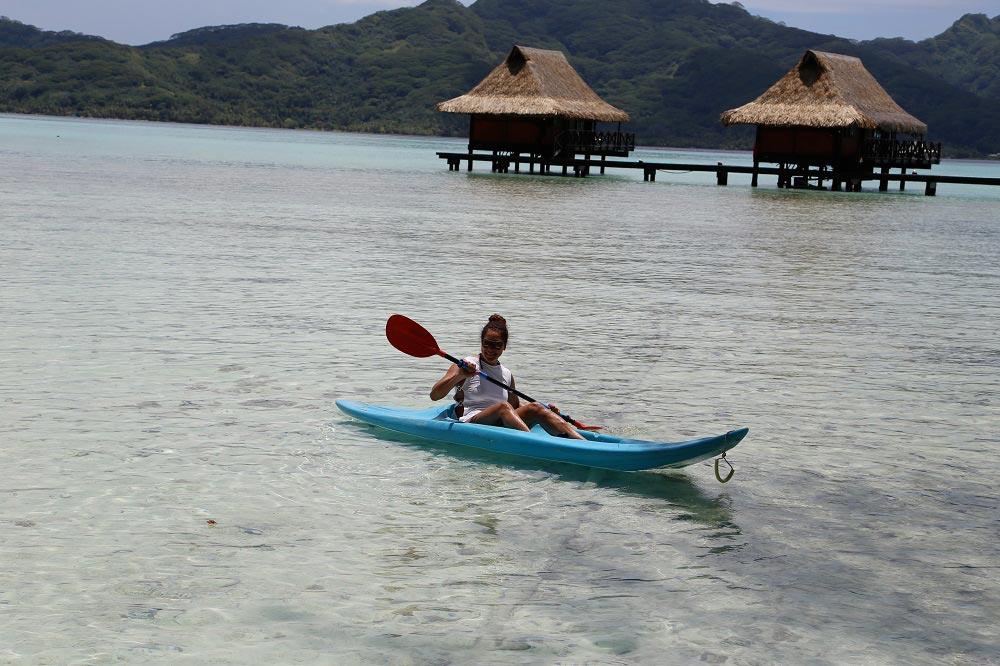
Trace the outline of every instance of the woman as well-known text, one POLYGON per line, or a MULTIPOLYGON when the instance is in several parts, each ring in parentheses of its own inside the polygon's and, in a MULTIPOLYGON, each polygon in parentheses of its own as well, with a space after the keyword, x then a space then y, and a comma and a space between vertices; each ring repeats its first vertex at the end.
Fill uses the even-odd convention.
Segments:
POLYGON ((495 313, 481 331, 481 349, 478 357, 468 357, 463 360, 464 368, 454 363, 439 381, 430 389, 431 400, 439 400, 444 397, 455 387, 464 392, 464 399, 458 398, 464 406, 464 414, 460 417, 460 421, 488 425, 498 425, 527 432, 534 424, 540 424, 549 434, 578 439, 585 439, 577 430, 558 415, 558 411, 553 404, 548 408, 537 402, 521 406, 517 396, 483 378, 478 374, 480 369, 488 375, 514 388, 514 379, 509 369, 499 363, 500 356, 506 348, 508 340, 508 331, 505 318, 495 313))

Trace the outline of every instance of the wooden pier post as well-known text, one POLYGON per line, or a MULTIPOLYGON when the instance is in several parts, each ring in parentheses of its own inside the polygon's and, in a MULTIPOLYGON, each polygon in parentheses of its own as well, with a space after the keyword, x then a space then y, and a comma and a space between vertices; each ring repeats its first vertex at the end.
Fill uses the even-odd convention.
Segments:
POLYGON ((880 179, 879 190, 881 192, 886 192, 888 189, 888 179, 884 177, 889 174, 889 167, 881 167, 881 175, 884 176, 880 179))
MULTIPOLYGON (((641 170, 645 182, 655 182, 658 171, 697 172, 715 172, 718 185, 728 185, 729 173, 763 175, 777 175, 779 187, 789 188, 804 184, 812 189, 823 186, 825 180, 830 180, 832 191, 861 192, 865 181, 899 181, 901 185, 912 183, 924 183, 926 196, 935 196, 938 183, 947 183, 1000 187, 1000 177, 956 176, 941 174, 921 174, 914 171, 895 173, 879 173, 872 169, 850 166, 812 171, 792 170, 786 162, 777 166, 745 165, 730 165, 722 162, 697 164, 650 162, 641 160, 626 162, 599 160, 561 159, 553 164, 563 166, 564 176, 569 166, 574 168, 578 177, 589 177, 592 167, 601 167, 602 171, 618 169, 641 170), (816 187, 809 181, 813 178, 817 179, 816 187)), ((439 152, 437 157, 446 160, 450 170, 461 171, 463 161, 468 161, 468 170, 472 172, 474 161, 491 163, 496 173, 509 173, 510 162, 515 160, 515 168, 519 170, 521 162, 527 162, 531 173, 552 175, 553 162, 544 154, 502 154, 454 152, 439 152)))
POLYGON ((722 186, 728 186, 728 170, 724 167, 722 162, 718 162, 717 179, 717 185, 722 186))

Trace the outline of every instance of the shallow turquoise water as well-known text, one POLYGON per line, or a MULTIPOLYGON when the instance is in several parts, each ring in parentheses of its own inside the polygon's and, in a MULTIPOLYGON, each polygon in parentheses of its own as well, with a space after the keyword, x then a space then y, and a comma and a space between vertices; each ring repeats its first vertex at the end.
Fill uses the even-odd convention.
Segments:
MULTIPOLYGON (((721 189, 710 174, 660 174, 653 184, 632 173, 576 179, 448 172, 434 151, 463 149, 461 141, 0 116, 0 322, 0 663, 565 664, 988 664, 1000 662, 994 619, 1000 614, 997 436, 1000 191, 942 185, 933 199, 919 191, 856 194, 776 190, 768 178, 755 191, 738 175, 721 189), (335 412, 335 397, 420 407, 444 365, 400 355, 383 338, 385 318, 396 311, 420 321, 452 355, 473 352, 478 329, 492 311, 506 315, 513 333, 505 358, 522 389, 616 433, 651 439, 681 439, 748 425, 751 434, 731 455, 736 478, 720 486, 708 462, 678 472, 621 474, 500 457, 379 434, 335 412)), ((648 150, 640 159, 740 163, 747 155, 648 150)), ((999 163, 952 163, 939 171, 1000 176, 999 163)))

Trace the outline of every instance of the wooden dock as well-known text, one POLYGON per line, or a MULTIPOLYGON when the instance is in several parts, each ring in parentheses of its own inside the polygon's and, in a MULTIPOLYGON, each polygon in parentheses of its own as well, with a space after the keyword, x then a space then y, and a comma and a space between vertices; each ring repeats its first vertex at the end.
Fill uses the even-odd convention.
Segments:
POLYGON ((729 174, 749 174, 752 178, 751 186, 757 187, 759 174, 778 176, 778 186, 796 189, 821 189, 859 191, 864 181, 879 181, 879 191, 887 191, 890 182, 899 182, 899 190, 904 190, 908 182, 924 183, 926 196, 935 196, 938 183, 1000 186, 1000 178, 967 177, 932 174, 874 172, 836 172, 824 169, 797 169, 777 167, 727 165, 720 162, 714 165, 698 164, 577 158, 555 162, 522 154, 517 155, 437 152, 438 157, 447 161, 450 170, 460 171, 462 162, 467 162, 467 170, 472 172, 474 162, 489 162, 493 173, 509 173, 512 166, 515 173, 522 173, 522 166, 530 174, 560 174, 564 176, 587 177, 593 168, 603 174, 609 169, 623 169, 642 170, 644 182, 655 182, 658 171, 683 172, 715 172, 718 185, 727 186, 729 174), (823 180, 830 181, 830 187, 823 186, 823 180))

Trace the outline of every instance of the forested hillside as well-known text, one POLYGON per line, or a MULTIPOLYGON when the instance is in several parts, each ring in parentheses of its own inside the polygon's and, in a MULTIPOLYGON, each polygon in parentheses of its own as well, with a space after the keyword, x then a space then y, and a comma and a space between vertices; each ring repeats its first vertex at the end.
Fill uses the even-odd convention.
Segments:
POLYGON ((404 133, 458 135, 466 130, 467 118, 437 113, 433 104, 467 91, 501 61, 513 43, 563 50, 587 82, 609 102, 629 112, 640 144, 688 147, 748 147, 753 139, 749 128, 724 128, 717 122, 720 112, 753 99, 795 64, 807 47, 856 55, 903 107, 929 124, 931 140, 944 141, 947 155, 980 155, 1000 152, 1000 17, 964 16, 939 37, 915 43, 904 40, 851 41, 791 28, 751 15, 738 5, 714 4, 701 0, 479 0, 467 8, 455 0, 429 0, 418 7, 379 12, 357 22, 310 30, 273 24, 203 27, 139 48, 72 33, 49 33, 9 20, 0 20, 0 111, 203 123, 404 133))

